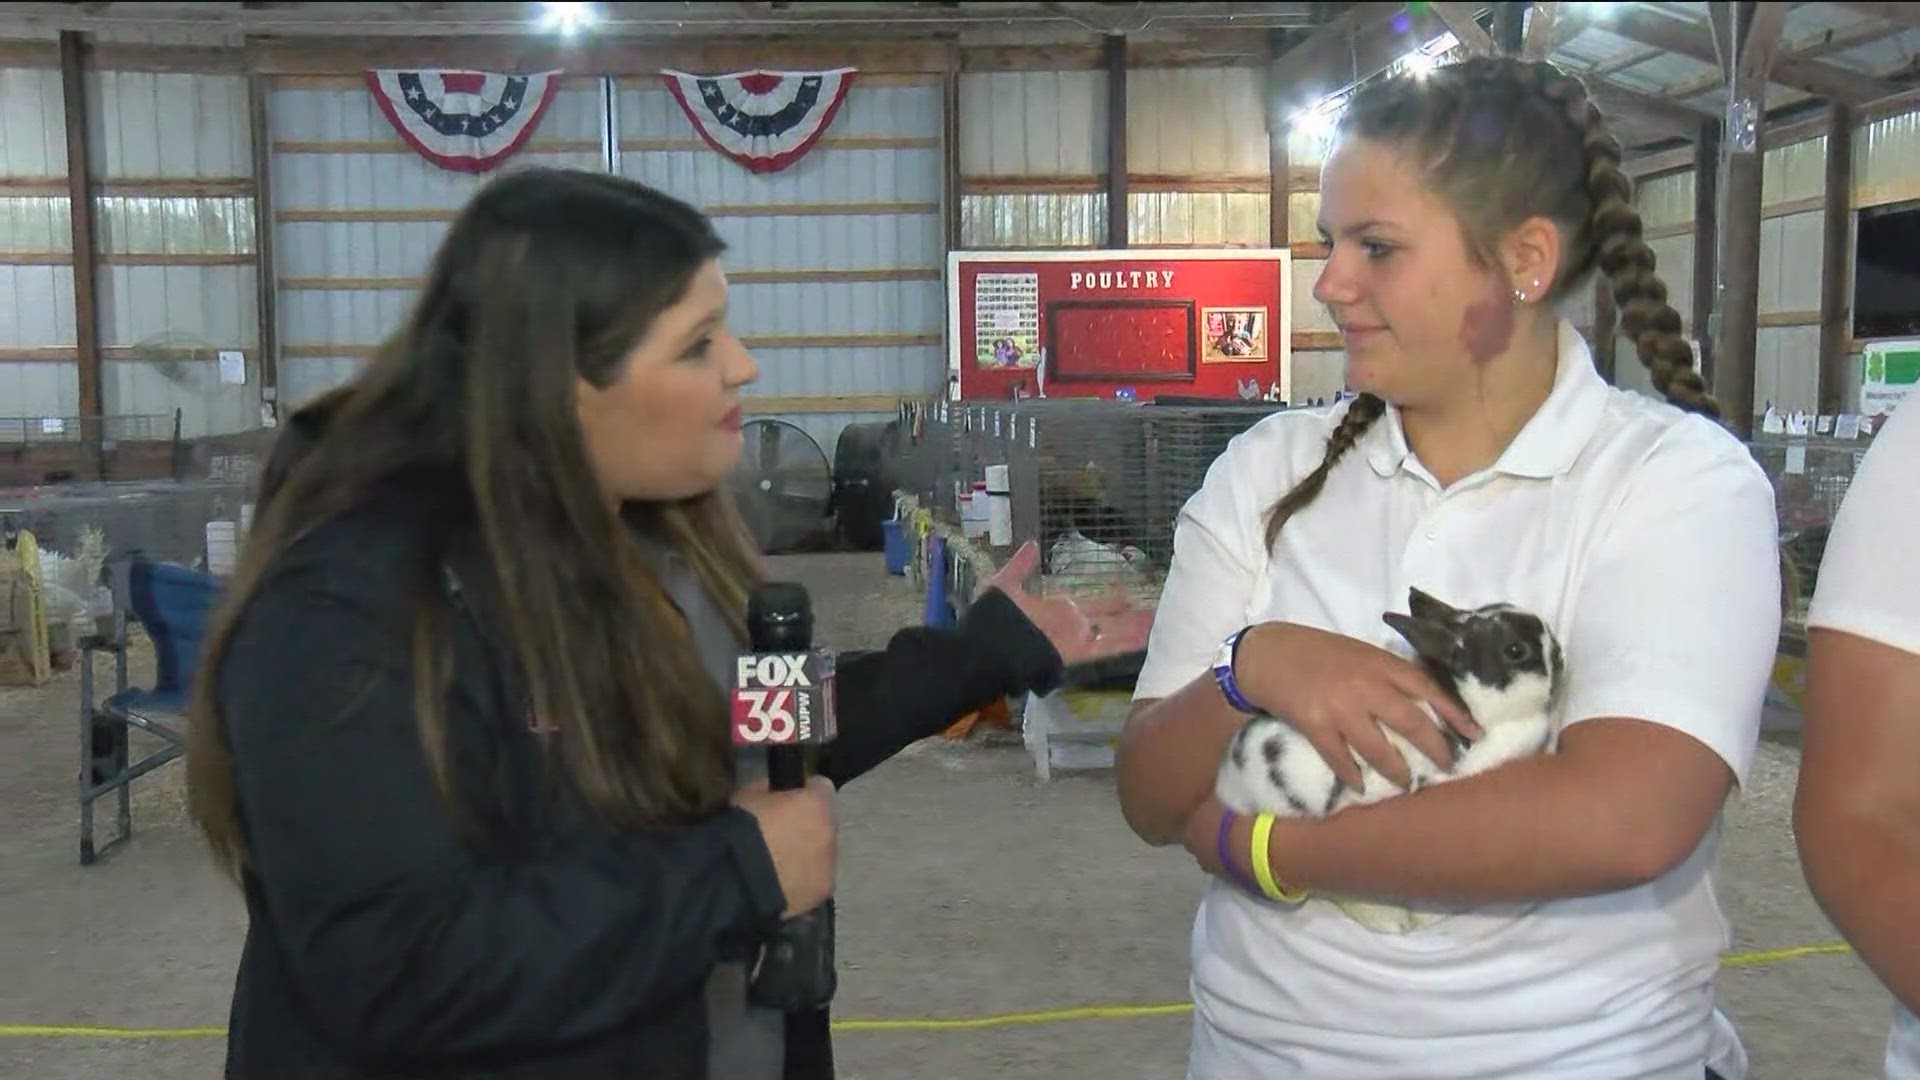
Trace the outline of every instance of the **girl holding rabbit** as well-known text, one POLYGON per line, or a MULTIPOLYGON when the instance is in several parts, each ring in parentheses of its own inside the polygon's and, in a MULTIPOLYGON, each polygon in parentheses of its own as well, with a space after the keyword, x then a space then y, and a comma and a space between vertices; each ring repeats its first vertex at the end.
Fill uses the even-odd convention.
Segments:
POLYGON ((1322 175, 1320 222, 1330 253, 1314 289, 1343 332, 1351 401, 1273 415, 1234 441, 1187 505, 1119 759, 1121 808, 1148 844, 1185 843, 1211 877, 1192 932, 1192 1078, 1241 1078, 1739 1080, 1746 1056, 1714 1001, 1720 953, 1730 942, 1713 883, 1720 808, 1750 768, 1780 625, 1781 578, 1772 488, 1745 446, 1722 426, 1642 233, 1619 148, 1579 80, 1545 63, 1485 57, 1363 88, 1346 111, 1322 175), (1477 726, 1419 667, 1397 655, 1383 612, 1403 610, 1412 587, 1462 609, 1502 601, 1539 613, 1566 648, 1556 751, 1327 817, 1263 821, 1227 817, 1210 792, 1222 752, 1251 711, 1286 719, 1352 784, 1362 759, 1403 785, 1409 767, 1382 732, 1397 731, 1436 763, 1453 752, 1424 704, 1470 740, 1477 726), (1664 401, 1607 386, 1579 332, 1555 310, 1597 273, 1612 287, 1621 323, 1664 401), (1442 915, 1411 933, 1382 933, 1360 926, 1328 898, 1368 898, 1442 915), (1260 865, 1279 899, 1239 886, 1260 865))

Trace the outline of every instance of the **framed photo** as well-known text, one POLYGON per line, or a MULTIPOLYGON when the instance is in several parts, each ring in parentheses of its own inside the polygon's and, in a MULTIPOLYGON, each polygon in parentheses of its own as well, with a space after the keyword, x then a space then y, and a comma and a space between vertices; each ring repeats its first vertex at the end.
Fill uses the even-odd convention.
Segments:
POLYGON ((1264 307, 1238 308, 1210 307, 1203 309, 1200 331, 1201 361, 1207 363, 1260 362, 1268 359, 1268 313, 1264 307))

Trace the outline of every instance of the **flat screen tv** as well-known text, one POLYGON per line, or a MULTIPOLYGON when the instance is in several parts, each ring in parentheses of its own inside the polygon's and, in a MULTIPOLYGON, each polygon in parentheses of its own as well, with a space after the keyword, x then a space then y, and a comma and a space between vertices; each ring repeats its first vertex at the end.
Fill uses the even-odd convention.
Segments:
POLYGON ((1920 200, 1866 208, 1858 212, 1853 279, 1852 336, 1856 339, 1920 336, 1920 200))

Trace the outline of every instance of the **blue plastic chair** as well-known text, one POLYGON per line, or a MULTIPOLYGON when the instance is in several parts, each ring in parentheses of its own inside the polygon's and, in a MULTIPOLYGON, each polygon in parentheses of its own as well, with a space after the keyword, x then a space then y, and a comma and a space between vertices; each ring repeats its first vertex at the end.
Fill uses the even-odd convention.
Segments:
POLYGON ((182 756, 187 748, 185 722, 203 638, 223 592, 223 581, 209 573, 135 556, 116 571, 114 638, 92 637, 81 648, 81 730, 82 762, 78 785, 81 816, 80 863, 87 866, 96 861, 93 814, 95 802, 111 793, 117 795, 118 835, 106 846, 132 838, 130 787, 132 781, 182 756), (126 624, 129 617, 142 625, 154 647, 156 662, 154 685, 148 689, 128 686, 126 624), (107 651, 115 656, 115 689, 112 695, 96 703, 92 654, 107 651), (136 727, 160 738, 163 745, 135 762, 130 760, 129 729, 136 727))

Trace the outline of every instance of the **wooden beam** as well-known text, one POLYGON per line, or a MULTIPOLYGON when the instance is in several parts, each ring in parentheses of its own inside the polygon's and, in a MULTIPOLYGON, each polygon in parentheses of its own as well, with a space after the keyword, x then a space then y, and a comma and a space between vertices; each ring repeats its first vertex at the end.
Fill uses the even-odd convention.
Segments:
POLYGON ((91 454, 97 478, 105 479, 103 378, 96 266, 97 245, 91 181, 89 114, 83 35, 76 31, 61 31, 59 41, 66 147, 78 393, 82 443, 91 454))
POLYGON ((1714 351, 1711 327, 1717 288, 1716 262, 1718 255, 1718 183, 1720 163, 1720 125, 1713 120, 1701 123, 1693 151, 1695 182, 1693 220, 1691 224, 1693 237, 1692 272, 1692 311, 1687 313, 1690 334, 1699 344, 1702 374, 1711 384, 1714 370, 1714 351))
POLYGON ((246 76, 249 117, 249 131, 253 165, 253 183, 257 316, 257 348, 263 421, 270 415, 277 421, 279 414, 278 383, 278 319, 277 314, 278 276, 275 257, 275 236, 277 225, 273 213, 271 133, 268 111, 271 88, 266 76, 255 73, 246 76))
POLYGON ((1845 8, 1878 19, 1904 29, 1920 28, 1920 9, 1909 3, 1881 2, 1860 2, 1856 0, 1839 0, 1830 6, 1845 8))
POLYGON ((1108 163, 1105 189, 1107 222, 1105 247, 1124 248, 1128 246, 1128 227, 1130 215, 1128 192, 1127 118, 1127 43, 1124 35, 1112 34, 1106 37, 1108 163))
POLYGON ((1823 193, 1823 236, 1820 309, 1820 346, 1817 391, 1817 413, 1838 414, 1845 405, 1850 321, 1849 301, 1850 285, 1854 118, 1850 109, 1838 104, 1829 109, 1825 165, 1825 189, 1823 193))
POLYGON ((1640 119, 1679 134, 1692 134, 1702 121, 1712 119, 1712 114, 1666 97, 1630 88, 1608 80, 1589 77, 1585 80, 1591 98, 1604 112, 1622 114, 1640 119))
MULTIPOLYGON (((1720 59, 1711 30, 1642 5, 1620 4, 1609 17, 1605 28, 1622 37, 1710 64, 1718 64, 1720 59)), ((1899 91, 1898 85, 1819 61, 1781 58, 1770 72, 1770 81, 1833 100, 1857 105, 1899 91)))
POLYGON ((1479 26, 1475 18, 1479 5, 1470 3, 1436 0, 1428 5, 1469 55, 1489 55, 1497 52, 1497 47, 1492 36, 1479 26))
POLYGON ((1769 2, 1756 5, 1740 42, 1739 64, 1748 77, 1760 79, 1763 86, 1782 59, 1781 50, 1781 37, 1788 8, 1784 3, 1769 2))
POLYGON ((1430 7, 1411 12, 1394 3, 1353 3, 1273 63, 1273 82, 1282 95, 1281 108, 1286 115, 1381 71, 1410 50, 1440 35, 1447 29, 1430 7))
POLYGON ((1550 0, 1530 4, 1522 51, 1524 58, 1534 60, 1544 60, 1553 52, 1559 4, 1550 0))
MULTIPOLYGON (((1786 44, 1786 57, 1795 60, 1809 60, 1839 52, 1845 52, 1867 43, 1886 38, 1888 29, 1869 20, 1859 25, 1840 30, 1825 30, 1803 35, 1786 44)), ((1679 100, 1690 99, 1700 94, 1718 89, 1724 85, 1724 77, 1717 67, 1712 72, 1664 87, 1663 96, 1679 100)), ((1664 54, 1663 50, 1650 50, 1642 59, 1650 59, 1664 54)), ((1815 122, 1820 123, 1822 118, 1816 117, 1815 122)), ((1610 64, 1616 71, 1620 68, 1610 64)))
POLYGON ((1624 160, 1622 168, 1637 184, 1654 177, 1684 171, 1696 165, 1696 146, 1682 146, 1675 148, 1642 155, 1624 160))

